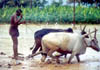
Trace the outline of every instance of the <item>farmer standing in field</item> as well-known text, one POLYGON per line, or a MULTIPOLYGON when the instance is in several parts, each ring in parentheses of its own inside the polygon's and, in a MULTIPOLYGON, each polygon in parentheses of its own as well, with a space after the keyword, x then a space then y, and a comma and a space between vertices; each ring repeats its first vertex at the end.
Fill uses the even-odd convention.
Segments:
POLYGON ((12 39, 13 43, 13 51, 14 57, 13 58, 17 60, 18 58, 18 42, 19 32, 18 27, 20 24, 24 24, 26 22, 24 21, 21 22, 22 17, 23 19, 22 11, 23 10, 19 9, 15 11, 17 12, 11 16, 11 23, 9 33, 12 39))

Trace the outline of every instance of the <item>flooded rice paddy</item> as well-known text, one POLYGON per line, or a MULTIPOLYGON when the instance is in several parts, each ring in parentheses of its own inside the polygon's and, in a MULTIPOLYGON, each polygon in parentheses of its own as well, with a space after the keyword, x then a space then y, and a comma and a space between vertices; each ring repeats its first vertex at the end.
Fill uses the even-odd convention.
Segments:
MULTIPOLYGON (((60 64, 54 63, 49 64, 47 63, 41 63, 40 58, 41 60, 41 55, 36 56, 32 59, 33 58, 29 59, 26 59, 25 57, 28 56, 30 53, 31 55, 30 47, 32 47, 34 43, 34 32, 42 28, 60 28, 64 29, 70 27, 72 27, 72 25, 57 25, 59 24, 55 25, 55 24, 50 25, 36 24, 38 25, 32 24, 24 25, 20 25, 19 28, 20 35, 18 39, 19 41, 18 49, 19 53, 21 53, 24 55, 19 55, 23 57, 25 58, 24 59, 22 60, 18 60, 22 63, 18 65, 16 65, 14 64, 15 60, 9 57, 13 56, 12 40, 11 39, 9 35, 9 24, 1 24, 0 27, 0 70, 100 70, 100 52, 97 52, 91 49, 92 48, 87 48, 86 53, 80 56, 81 61, 79 64, 74 56, 74 59, 72 60, 72 64, 67 64, 67 59, 68 59, 70 55, 68 55, 68 57, 66 59, 62 56, 60 59, 61 63, 60 64)), ((95 26, 98 30, 97 34, 97 38, 99 42, 99 47, 100 45, 100 25, 87 25, 87 26, 86 30, 91 29, 92 32, 95 26)), ((78 28, 80 28, 80 26, 78 25, 75 26, 78 28)))

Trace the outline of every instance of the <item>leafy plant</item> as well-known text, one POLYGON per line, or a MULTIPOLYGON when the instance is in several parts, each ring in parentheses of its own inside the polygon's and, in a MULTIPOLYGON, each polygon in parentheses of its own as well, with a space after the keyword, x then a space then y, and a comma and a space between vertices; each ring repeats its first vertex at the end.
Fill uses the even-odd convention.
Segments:
MULTIPOLYGON (((73 7, 69 6, 61 6, 57 7, 54 5, 50 6, 47 6, 43 8, 42 9, 38 7, 34 7, 30 8, 29 7, 25 8, 21 7, 22 11, 23 9, 23 14, 24 16, 23 20, 34 22, 57 22, 61 23, 60 22, 64 23, 69 22, 73 22, 73 7)), ((75 16, 75 20, 76 22, 80 22, 95 23, 100 23, 100 15, 99 17, 100 13, 100 9, 98 9, 93 7, 89 7, 77 6, 76 9, 75 16)), ((18 8, 16 7, 17 8, 13 8, 5 7, 7 8, 0 9, 0 22, 10 22, 10 18, 13 14, 14 13, 15 13, 18 8)))

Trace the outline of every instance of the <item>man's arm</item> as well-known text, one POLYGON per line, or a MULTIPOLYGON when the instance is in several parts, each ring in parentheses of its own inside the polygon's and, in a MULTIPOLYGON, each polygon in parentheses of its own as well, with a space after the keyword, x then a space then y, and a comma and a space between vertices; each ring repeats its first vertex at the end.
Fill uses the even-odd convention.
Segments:
POLYGON ((27 23, 25 22, 27 21, 21 21, 23 22, 19 22, 18 25, 23 24, 27 23))
POLYGON ((14 19, 15 24, 18 24, 19 23, 23 16, 21 15, 19 19, 18 20, 16 15, 15 14, 14 19))

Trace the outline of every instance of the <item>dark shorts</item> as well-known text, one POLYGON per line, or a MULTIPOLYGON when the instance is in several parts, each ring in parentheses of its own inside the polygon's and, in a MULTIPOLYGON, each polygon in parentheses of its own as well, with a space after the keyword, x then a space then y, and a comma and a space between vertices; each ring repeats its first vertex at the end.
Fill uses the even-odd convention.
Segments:
POLYGON ((12 27, 10 27, 9 34, 13 37, 18 37, 19 35, 19 33, 18 28, 12 27))

